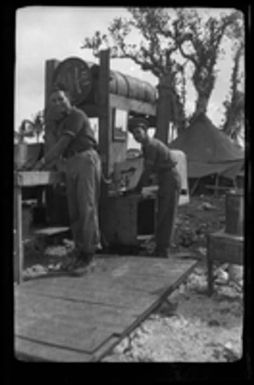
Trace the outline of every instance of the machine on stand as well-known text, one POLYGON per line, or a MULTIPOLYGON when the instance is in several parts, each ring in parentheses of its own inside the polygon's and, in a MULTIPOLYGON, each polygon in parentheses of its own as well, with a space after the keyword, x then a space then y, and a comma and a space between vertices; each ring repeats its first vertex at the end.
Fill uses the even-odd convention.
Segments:
MULTIPOLYGON (((120 245, 137 246, 139 236, 153 234, 155 226, 156 200, 156 192, 157 186, 152 183, 144 188, 141 194, 131 194, 130 192, 136 185, 142 172, 142 157, 138 156, 131 157, 128 151, 128 132, 127 128, 129 118, 134 116, 145 117, 149 122, 151 127, 155 127, 157 122, 161 122, 162 103, 158 103, 157 89, 146 82, 110 69, 109 50, 100 51, 99 64, 90 63, 75 57, 68 58, 60 62, 56 60, 47 60, 45 71, 45 105, 46 107, 52 87, 57 84, 62 84, 69 90, 72 103, 86 113, 96 131, 102 163, 103 179, 106 183, 102 182, 100 209, 100 224, 102 235, 102 242, 106 245, 120 245), (160 111, 160 120, 156 111, 160 111)), ((17 223, 21 223, 20 195, 24 184, 34 186, 42 186, 45 191, 44 198, 44 207, 47 226, 68 226, 68 210, 63 178, 64 164, 60 162, 56 168, 48 171, 25 171, 19 170, 15 172, 16 200, 19 214, 17 223), (59 184, 60 180, 61 188, 55 189, 55 185, 59 184)), ((186 157, 181 151, 175 151, 175 155, 179 160, 178 165, 182 178, 182 192, 179 204, 187 203, 189 199, 188 190, 186 157)), ((44 150, 51 148, 54 144, 54 139, 50 128, 46 124, 44 150)), ((22 232, 19 228, 18 246, 16 254, 20 255, 22 232)), ((20 269, 22 264, 18 257, 20 269)))

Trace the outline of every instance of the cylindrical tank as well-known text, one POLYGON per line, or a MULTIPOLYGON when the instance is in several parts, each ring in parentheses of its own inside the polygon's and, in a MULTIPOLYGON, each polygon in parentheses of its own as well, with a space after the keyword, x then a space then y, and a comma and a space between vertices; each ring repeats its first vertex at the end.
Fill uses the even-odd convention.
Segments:
POLYGON ((150 103, 156 103, 156 89, 149 83, 133 77, 128 75, 123 74, 117 71, 112 71, 110 75, 111 75, 110 86, 110 91, 111 93, 127 97, 128 98, 150 103))
POLYGON ((54 72, 53 78, 53 82, 52 86, 56 85, 60 85, 65 87, 69 92, 73 103, 78 105, 88 98, 92 90, 93 81, 91 68, 93 64, 92 63, 88 63, 79 58, 71 57, 61 62, 57 67, 54 72))
MULTIPOLYGON (((77 105, 87 102, 94 103, 98 102, 98 87, 99 65, 90 62, 86 62, 79 58, 71 57, 61 62, 56 69, 53 76, 53 84, 64 85, 69 91, 73 102, 77 105)), ((156 101, 157 93, 156 88, 147 82, 121 73, 117 71, 110 71, 110 83, 109 87, 111 93, 128 98, 150 103, 155 103, 156 101)))
POLYGON ((225 231, 226 233, 238 236, 242 236, 243 235, 244 213, 244 197, 243 190, 239 190, 235 191, 231 191, 226 194, 226 216, 225 231))

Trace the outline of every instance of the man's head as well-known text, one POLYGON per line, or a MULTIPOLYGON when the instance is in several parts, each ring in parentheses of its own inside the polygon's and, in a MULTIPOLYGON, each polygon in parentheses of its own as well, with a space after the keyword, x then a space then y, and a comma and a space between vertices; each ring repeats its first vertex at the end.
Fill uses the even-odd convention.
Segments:
POLYGON ((149 126, 149 124, 147 120, 143 118, 131 118, 128 124, 128 130, 132 133, 134 137, 137 142, 142 143, 147 139, 147 130, 149 126))
POLYGON ((59 116, 62 116, 66 114, 71 109, 71 105, 70 98, 68 92, 64 88, 59 86, 55 86, 51 91, 49 98, 49 105, 50 109, 53 109, 55 114, 59 116))

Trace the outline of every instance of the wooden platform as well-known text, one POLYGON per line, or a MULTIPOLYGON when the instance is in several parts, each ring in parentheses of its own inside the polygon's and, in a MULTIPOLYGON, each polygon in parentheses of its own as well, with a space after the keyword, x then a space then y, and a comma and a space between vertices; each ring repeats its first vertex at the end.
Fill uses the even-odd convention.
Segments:
POLYGON ((159 258, 124 256, 107 256, 103 255, 96 259, 94 269, 82 277, 72 277, 67 275, 47 276, 31 280, 15 286, 15 350, 17 358, 30 361, 81 362, 100 361, 113 347, 142 321, 187 278, 198 262, 197 260, 186 258, 163 259, 159 258))

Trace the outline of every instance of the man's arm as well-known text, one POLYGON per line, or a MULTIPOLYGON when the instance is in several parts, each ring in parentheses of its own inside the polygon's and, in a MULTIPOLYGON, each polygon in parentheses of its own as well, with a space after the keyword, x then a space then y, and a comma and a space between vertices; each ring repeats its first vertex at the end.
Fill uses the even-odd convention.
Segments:
POLYGON ((45 154, 44 159, 46 164, 51 162, 57 158, 61 157, 60 156, 66 149, 69 145, 72 139, 72 137, 68 135, 63 135, 51 149, 45 154))
POLYGON ((135 191, 139 192, 143 189, 142 188, 147 182, 149 178, 149 177, 153 171, 152 169, 153 167, 153 161, 145 160, 144 163, 144 169, 143 173, 142 173, 137 185, 135 189, 135 191))
POLYGON ((43 168, 54 160, 60 157, 60 156, 66 149, 81 129, 83 124, 83 116, 77 113, 67 116, 64 128, 62 132, 62 135, 55 145, 50 149, 40 161, 36 164, 35 169, 39 169, 39 170, 43 168))
POLYGON ((141 191, 143 186, 147 183, 149 176, 153 173, 153 169, 156 159, 156 146, 151 140, 150 142, 147 146, 143 147, 144 166, 144 170, 137 185, 135 189, 135 191, 139 192, 141 191))

